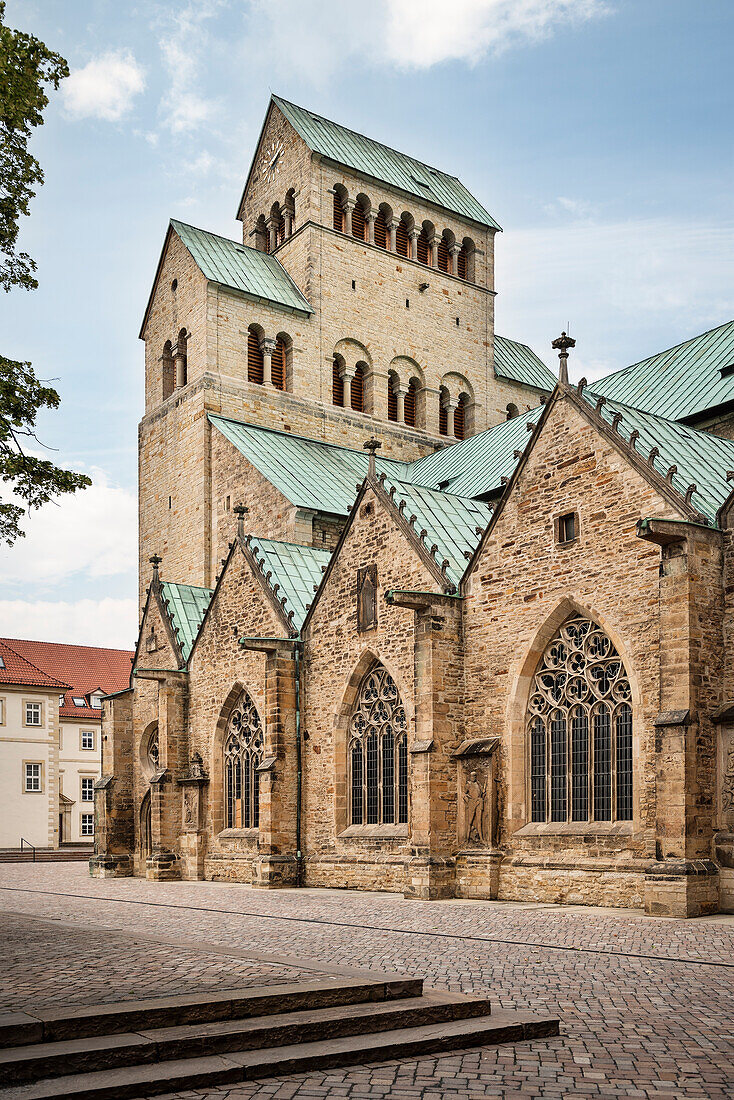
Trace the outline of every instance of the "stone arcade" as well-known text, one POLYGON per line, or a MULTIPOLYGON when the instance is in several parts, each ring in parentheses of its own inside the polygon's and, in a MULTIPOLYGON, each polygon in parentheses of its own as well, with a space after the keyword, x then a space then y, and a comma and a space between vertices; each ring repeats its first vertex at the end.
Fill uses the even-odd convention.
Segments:
POLYGON ((681 917, 734 908, 734 678, 731 653, 734 322, 587 386, 567 383, 568 336, 561 336, 559 381, 526 346, 494 334, 494 237, 500 226, 457 179, 273 96, 239 208, 244 245, 171 221, 141 331, 146 351, 146 408, 139 432, 141 625, 130 688, 106 699, 93 874, 236 880, 270 888, 299 884, 393 890, 421 899, 455 896, 630 906, 681 917))

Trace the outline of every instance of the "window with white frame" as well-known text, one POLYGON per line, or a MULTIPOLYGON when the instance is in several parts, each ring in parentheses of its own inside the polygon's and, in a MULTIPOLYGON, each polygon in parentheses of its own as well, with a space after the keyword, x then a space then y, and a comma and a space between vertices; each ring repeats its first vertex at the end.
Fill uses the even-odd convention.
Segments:
POLYGON ((64 706, 65 704, 65 695, 60 693, 59 698, 59 706, 60 708, 64 706))
POLYGON ((94 836, 94 815, 90 813, 83 813, 81 816, 81 836, 94 836))
POLYGON ((0 725, 5 724, 5 699, 0 697, 0 725))
POLYGON ((40 727, 42 724, 42 704, 39 702, 25 702, 25 726, 35 726, 40 727))
POLYGON ((84 802, 94 802, 94 777, 81 777, 81 800, 84 802))
POLYGON ((94 709, 101 709, 102 705, 102 700, 100 696, 94 695, 90 697, 90 706, 94 709))
POLYGON ((82 750, 94 750, 94 743, 95 739, 94 730, 90 730, 81 730, 80 737, 80 746, 82 750))
POLYGON ((24 788, 27 793, 34 793, 41 792, 42 788, 42 763, 25 763, 25 769, 24 788))

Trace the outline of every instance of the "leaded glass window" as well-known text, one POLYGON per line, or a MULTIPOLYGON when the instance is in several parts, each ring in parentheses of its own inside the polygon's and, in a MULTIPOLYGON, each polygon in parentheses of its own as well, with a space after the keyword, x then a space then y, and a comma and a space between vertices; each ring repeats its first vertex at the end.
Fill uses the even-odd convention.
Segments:
POLYGON ((224 773, 225 827, 230 828, 257 828, 259 824, 259 774, 257 769, 262 761, 263 739, 261 720, 251 697, 245 690, 237 700, 228 720, 224 742, 224 773))
POLYGON ((395 682, 384 667, 377 665, 362 679, 349 728, 350 806, 350 821, 351 825, 402 824, 408 822, 408 779, 407 718, 395 682))
POLYGON ((625 667, 610 638, 592 621, 577 615, 567 620, 547 647, 536 671, 528 705, 527 728, 530 766, 529 785, 531 821, 543 822, 632 820, 633 814, 633 771, 631 690, 625 667))

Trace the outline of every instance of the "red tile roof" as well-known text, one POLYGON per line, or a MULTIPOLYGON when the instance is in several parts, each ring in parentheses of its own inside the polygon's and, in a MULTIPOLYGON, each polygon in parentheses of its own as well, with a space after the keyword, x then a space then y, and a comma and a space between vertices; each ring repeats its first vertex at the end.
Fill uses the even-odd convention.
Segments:
MULTIPOLYGON (((74 717, 99 720, 102 712, 89 706, 86 697, 84 707, 73 706, 72 697, 85 697, 99 688, 106 695, 129 687, 133 651, 46 642, 12 639, 0 639, 0 645, 9 649, 29 667, 40 671, 46 685, 66 689, 64 705, 59 710, 60 717, 74 717)), ((12 679, 14 668, 0 669, 0 682, 36 683, 37 681, 12 679), (1 674, 10 672, 10 676, 1 674)))
POLYGON ((62 689, 68 687, 68 685, 43 671, 22 656, 8 645, 4 640, 0 639, 0 656, 1 660, 0 673, 0 683, 15 684, 24 684, 41 687, 62 689))

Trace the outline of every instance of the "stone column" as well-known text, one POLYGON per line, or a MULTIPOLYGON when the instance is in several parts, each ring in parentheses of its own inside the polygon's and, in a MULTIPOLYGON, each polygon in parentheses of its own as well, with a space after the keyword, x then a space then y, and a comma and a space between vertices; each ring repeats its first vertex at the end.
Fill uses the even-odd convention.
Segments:
POLYGON ((284 210, 285 234, 285 238, 289 239, 293 232, 293 216, 291 211, 287 209, 284 210))
POLYGON ((392 218, 386 225, 388 250, 392 252, 396 252, 396 234, 398 223, 398 219, 392 218))
POLYGON ((176 346, 174 353, 175 381, 176 388, 180 388, 186 384, 186 365, 187 361, 186 356, 186 343, 182 347, 179 341, 176 346))
POLYGON ((387 603, 412 608, 415 612, 414 658, 415 706, 415 734, 409 741, 409 775, 411 794, 411 853, 406 868, 405 896, 426 900, 455 896, 455 860, 457 828, 456 762, 452 755, 461 741, 463 693, 462 683, 461 600, 450 596, 401 592, 389 594, 387 603))
POLYGON ((266 225, 268 233, 268 251, 271 253, 275 251, 277 247, 277 231, 278 225, 277 220, 272 217, 266 220, 266 225))
POLYGON ((408 387, 401 384, 393 391, 396 399, 397 417, 397 422, 402 423, 404 422, 404 406, 405 398, 408 392, 408 387))
POLYGON ((408 258, 413 260, 417 260, 417 244, 420 234, 420 230, 418 227, 414 227, 409 230, 409 237, 410 243, 409 252, 410 254, 408 258))
POLYGON ((266 653, 265 678, 266 713, 263 759, 258 769, 260 781, 260 808, 258 853, 254 866, 253 886, 272 889, 297 885, 299 870, 297 843, 297 793, 298 771, 296 660, 296 647, 300 644, 294 639, 268 639, 248 638, 242 641, 243 648, 266 653))
POLYGON ((263 358, 263 385, 272 385, 272 355, 276 349, 277 343, 274 339, 265 337, 260 342, 260 348, 263 358))
POLYGON ((377 210, 370 210, 366 215, 368 235, 368 244, 375 245, 375 223, 377 216, 377 210))
POLYGON ((354 367, 346 366, 342 368, 341 375, 343 381, 344 401, 344 408, 351 408, 351 384, 356 372, 354 367))
POLYGON ((461 246, 457 244, 454 244, 448 249, 450 257, 450 273, 456 277, 458 274, 458 257, 461 250, 461 246))
POLYGON ((446 433, 447 437, 454 437, 454 415, 458 402, 450 400, 445 403, 447 427, 446 433))
POLYGON ((428 250, 428 256, 429 266, 434 267, 438 266, 437 254, 438 242, 437 238, 435 236, 429 241, 428 250))
POLYGON ((347 199, 344 204, 344 222, 345 226, 344 231, 346 235, 351 236, 353 231, 352 218, 353 212, 356 205, 356 201, 352 199, 347 199))
POLYGON ((716 811, 710 793, 714 790, 716 761, 716 727, 712 719, 722 689, 724 644, 721 608, 721 532, 671 520, 651 519, 638 522, 637 536, 661 547, 659 593, 660 669, 660 710, 654 722, 654 817, 649 823, 654 835, 654 861, 646 875, 644 895, 647 914, 680 917, 704 915, 718 910, 718 871, 711 857, 716 811))

